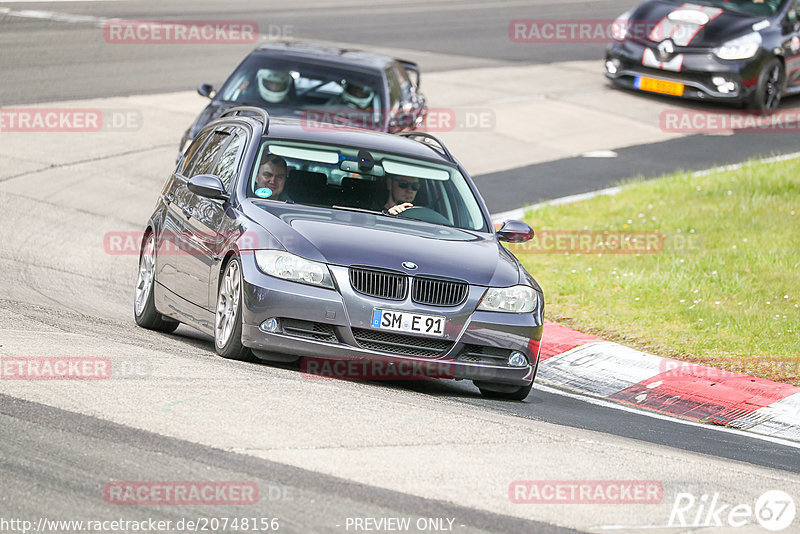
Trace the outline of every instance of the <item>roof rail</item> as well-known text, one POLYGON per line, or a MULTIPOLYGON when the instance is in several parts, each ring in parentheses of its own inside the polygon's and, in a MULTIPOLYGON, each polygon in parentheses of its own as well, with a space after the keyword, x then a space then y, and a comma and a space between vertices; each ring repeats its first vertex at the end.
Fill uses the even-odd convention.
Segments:
POLYGON ((220 115, 220 117, 233 116, 237 116, 241 113, 247 112, 248 113, 255 113, 260 115, 263 120, 262 136, 263 135, 267 134, 269 127, 270 117, 267 111, 261 108, 250 106, 239 106, 228 109, 220 115))
POLYGON ((400 136, 410 138, 410 139, 421 138, 423 143, 430 146, 435 150, 446 157, 452 164, 457 162, 441 140, 425 132, 403 132, 398 134, 400 136), (438 147, 433 145, 434 142, 438 147))

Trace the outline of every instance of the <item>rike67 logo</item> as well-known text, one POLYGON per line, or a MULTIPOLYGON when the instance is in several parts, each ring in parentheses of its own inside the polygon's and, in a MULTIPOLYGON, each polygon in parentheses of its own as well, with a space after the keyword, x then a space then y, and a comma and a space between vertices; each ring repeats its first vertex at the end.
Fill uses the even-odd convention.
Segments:
POLYGON ((791 496, 780 490, 771 490, 762 494, 753 504, 747 503, 736 504, 725 502, 717 492, 712 495, 704 494, 698 498, 690 493, 678 493, 672 508, 667 527, 741 527, 756 523, 767 530, 775 532, 788 528, 795 518, 796 506, 791 496))

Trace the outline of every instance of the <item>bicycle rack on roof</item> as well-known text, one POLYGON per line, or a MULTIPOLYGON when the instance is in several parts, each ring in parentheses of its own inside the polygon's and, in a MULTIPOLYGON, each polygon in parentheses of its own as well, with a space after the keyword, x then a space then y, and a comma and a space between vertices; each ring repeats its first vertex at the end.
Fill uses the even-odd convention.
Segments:
POLYGON ((398 134, 400 136, 412 139, 421 138, 423 143, 430 146, 448 159, 452 164, 457 162, 441 140, 425 132, 403 132, 398 134))
POLYGON ((261 108, 250 106, 239 106, 230 109, 221 114, 220 117, 233 116, 237 116, 242 113, 255 113, 260 115, 263 121, 262 135, 266 135, 269 127, 270 117, 267 111, 261 108))

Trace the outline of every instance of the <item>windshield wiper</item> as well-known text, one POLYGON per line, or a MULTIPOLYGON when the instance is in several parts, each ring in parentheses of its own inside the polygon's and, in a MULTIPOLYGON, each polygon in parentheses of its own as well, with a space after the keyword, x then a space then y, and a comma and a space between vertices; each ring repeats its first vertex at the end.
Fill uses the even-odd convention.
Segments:
POLYGON ((351 207, 346 206, 332 205, 331 208, 336 209, 342 209, 342 210, 358 212, 365 213, 380 215, 388 215, 388 212, 379 211, 361 208, 351 207))

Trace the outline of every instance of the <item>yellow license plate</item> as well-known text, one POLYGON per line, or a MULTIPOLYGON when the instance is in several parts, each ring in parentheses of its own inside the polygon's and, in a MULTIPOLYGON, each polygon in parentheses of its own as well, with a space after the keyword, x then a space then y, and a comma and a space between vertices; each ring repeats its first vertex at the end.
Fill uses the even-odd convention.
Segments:
POLYGON ((681 83, 642 77, 637 77, 635 84, 638 89, 646 91, 670 95, 677 96, 682 96, 684 89, 684 84, 681 83))

